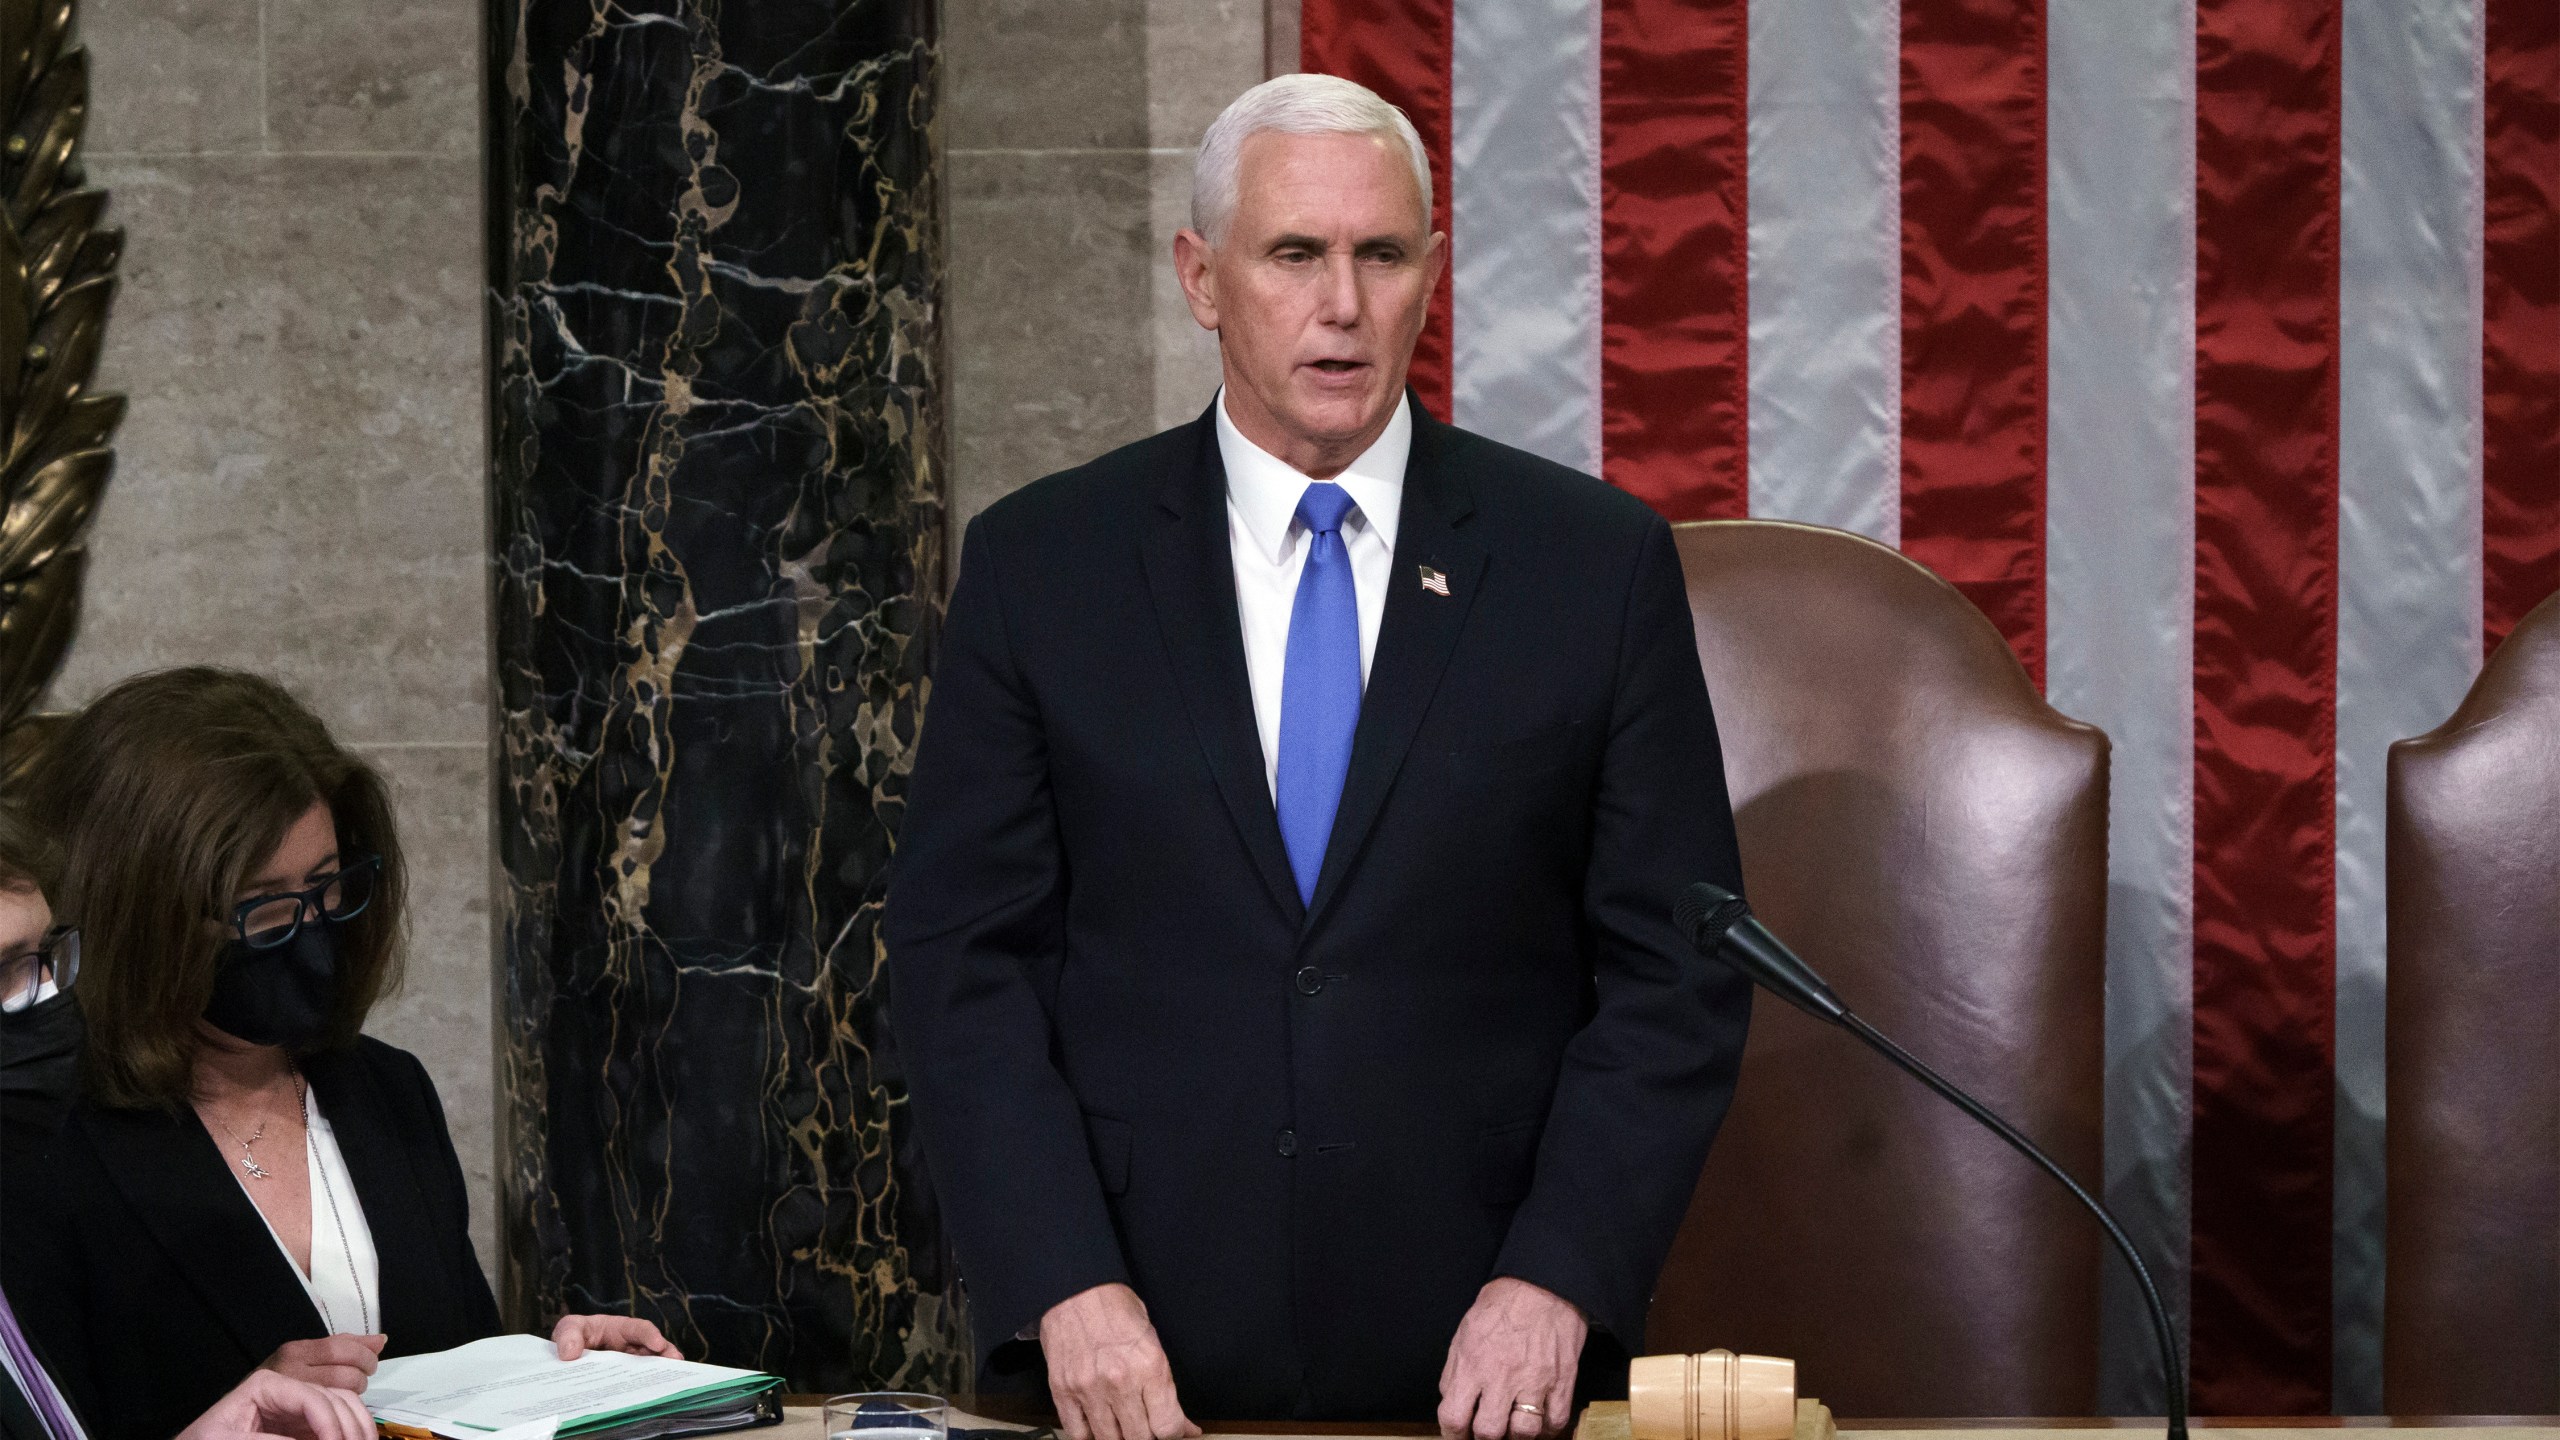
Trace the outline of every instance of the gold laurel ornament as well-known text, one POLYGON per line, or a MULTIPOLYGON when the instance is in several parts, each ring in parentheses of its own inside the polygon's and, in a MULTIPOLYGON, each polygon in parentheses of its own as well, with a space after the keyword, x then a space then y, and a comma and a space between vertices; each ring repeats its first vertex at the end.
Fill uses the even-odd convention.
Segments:
POLYGON ((76 627, 90 520, 114 467, 112 437, 126 410, 123 396, 90 394, 123 248, 122 231, 101 227, 108 195, 87 185, 79 156, 89 97, 88 53, 73 42, 73 0, 0 0, 0 217, 0 795, 18 790, 35 751, 58 718, 30 713, 59 669, 76 627))

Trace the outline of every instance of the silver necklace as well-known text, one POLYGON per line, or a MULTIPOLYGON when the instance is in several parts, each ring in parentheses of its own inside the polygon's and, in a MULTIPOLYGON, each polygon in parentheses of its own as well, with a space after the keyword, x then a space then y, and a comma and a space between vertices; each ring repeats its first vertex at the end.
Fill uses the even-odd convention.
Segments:
POLYGON ((239 1146, 242 1152, 239 1163, 250 1177, 263 1181, 272 1178, 272 1172, 258 1162, 251 1152, 251 1147, 263 1137, 266 1121, 262 1115, 253 1133, 245 1139, 217 1115, 215 1121, 239 1146))
POLYGON ((315 1288, 314 1299, 332 1333, 377 1334, 369 1299, 353 1259, 351 1246, 335 1192, 335 1186, 325 1174, 310 1124, 307 1091, 303 1078, 297 1069, 294 1074, 305 1131, 309 1173, 315 1188, 325 1195, 349 1278, 357 1291, 361 1329, 355 1332, 340 1332, 325 1301, 319 1299, 315 1288))

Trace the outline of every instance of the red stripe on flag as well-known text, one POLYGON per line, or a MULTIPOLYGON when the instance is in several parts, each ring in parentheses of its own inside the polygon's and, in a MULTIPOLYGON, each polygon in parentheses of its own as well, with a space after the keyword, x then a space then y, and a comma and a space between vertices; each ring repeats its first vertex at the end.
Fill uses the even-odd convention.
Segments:
POLYGON ((2337 635, 2340 0, 2202 0, 2198 3, 2194 965, 2191 1348, 2195 1408, 2202 1414, 2326 1414, 2331 1404, 2335 914, 2334 769, 2337 635))
POLYGON ((1935 0, 1902 8, 1902 549, 1955 584, 1995 622, 2041 687, 2045 660, 2045 213, 2044 8, 2042 0, 1935 0))
POLYGON ((1603 475, 1674 521, 1747 516, 1747 12, 1744 0, 1605 0, 1601 21, 1603 475))
POLYGON ((2560 0, 2491 0, 2487 13, 2483 334, 2483 443, 2484 639, 2492 650, 2529 610, 2560 587, 2560 0))
MULTIPOLYGON (((1337 75, 1367 86, 1404 110, 1418 131, 1429 154, 1433 178, 1433 227, 1444 236, 1450 229, 1450 127, 1453 0, 1305 0, 1301 12, 1301 63, 1303 70, 1337 75)), ((1451 410, 1451 271, 1445 267, 1411 364, 1408 380, 1426 407, 1445 421, 1451 410)))

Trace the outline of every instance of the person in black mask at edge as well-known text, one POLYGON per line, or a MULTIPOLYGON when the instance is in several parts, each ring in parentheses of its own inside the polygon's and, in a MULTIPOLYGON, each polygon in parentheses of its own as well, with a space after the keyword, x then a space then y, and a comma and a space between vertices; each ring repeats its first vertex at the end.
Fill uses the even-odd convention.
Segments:
POLYGON ((29 1164, 58 1130, 75 1092, 82 1021, 70 992, 79 966, 77 933, 54 925, 48 897, 58 874, 58 851, 17 805, 0 803, 0 1184, 29 1164))
MULTIPOLYGON (((406 877, 384 781, 280 686, 240 672, 190 667, 133 677, 98 696, 49 744, 33 783, 33 820, 62 841, 61 918, 80 927, 81 1095, 0 1230, 0 1287, 90 1433, 104 1440, 167 1440, 258 1368, 360 1394, 380 1356, 437 1351, 500 1332, 499 1315, 469 1241, 463 1175, 431 1080, 414 1056, 358 1032, 399 974, 406 877)), ((565 1315, 551 1332, 565 1358, 591 1348, 674 1355, 655 1325, 633 1317, 565 1315)))

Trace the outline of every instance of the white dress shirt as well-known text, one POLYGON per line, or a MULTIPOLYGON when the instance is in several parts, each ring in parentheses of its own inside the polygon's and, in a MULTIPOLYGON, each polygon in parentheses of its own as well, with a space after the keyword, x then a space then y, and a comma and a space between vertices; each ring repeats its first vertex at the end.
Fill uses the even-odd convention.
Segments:
MULTIPOLYGON (((306 1092, 311 1199, 310 1272, 295 1263, 283 1237, 269 1224, 270 1235, 333 1335, 381 1334, 382 1299, 380 1289, 378 1252, 330 1122, 323 1113, 316 1093, 306 1092)), ((233 1161, 229 1168, 245 1192, 258 1183, 233 1161)))
MULTIPOLYGON (((1295 515, 1306 486, 1316 482, 1248 440, 1231 421, 1221 389, 1216 410, 1217 436, 1226 477, 1231 549, 1243 642, 1267 782, 1276 797, 1276 773, 1288 633, 1298 586, 1308 549, 1308 533, 1295 515)), ((1360 663, 1364 686, 1370 671, 1390 579, 1401 496, 1411 446, 1412 424, 1407 405, 1400 401, 1386 428, 1372 445, 1331 481, 1347 491, 1355 504, 1341 529, 1354 581, 1358 616, 1360 663)))

